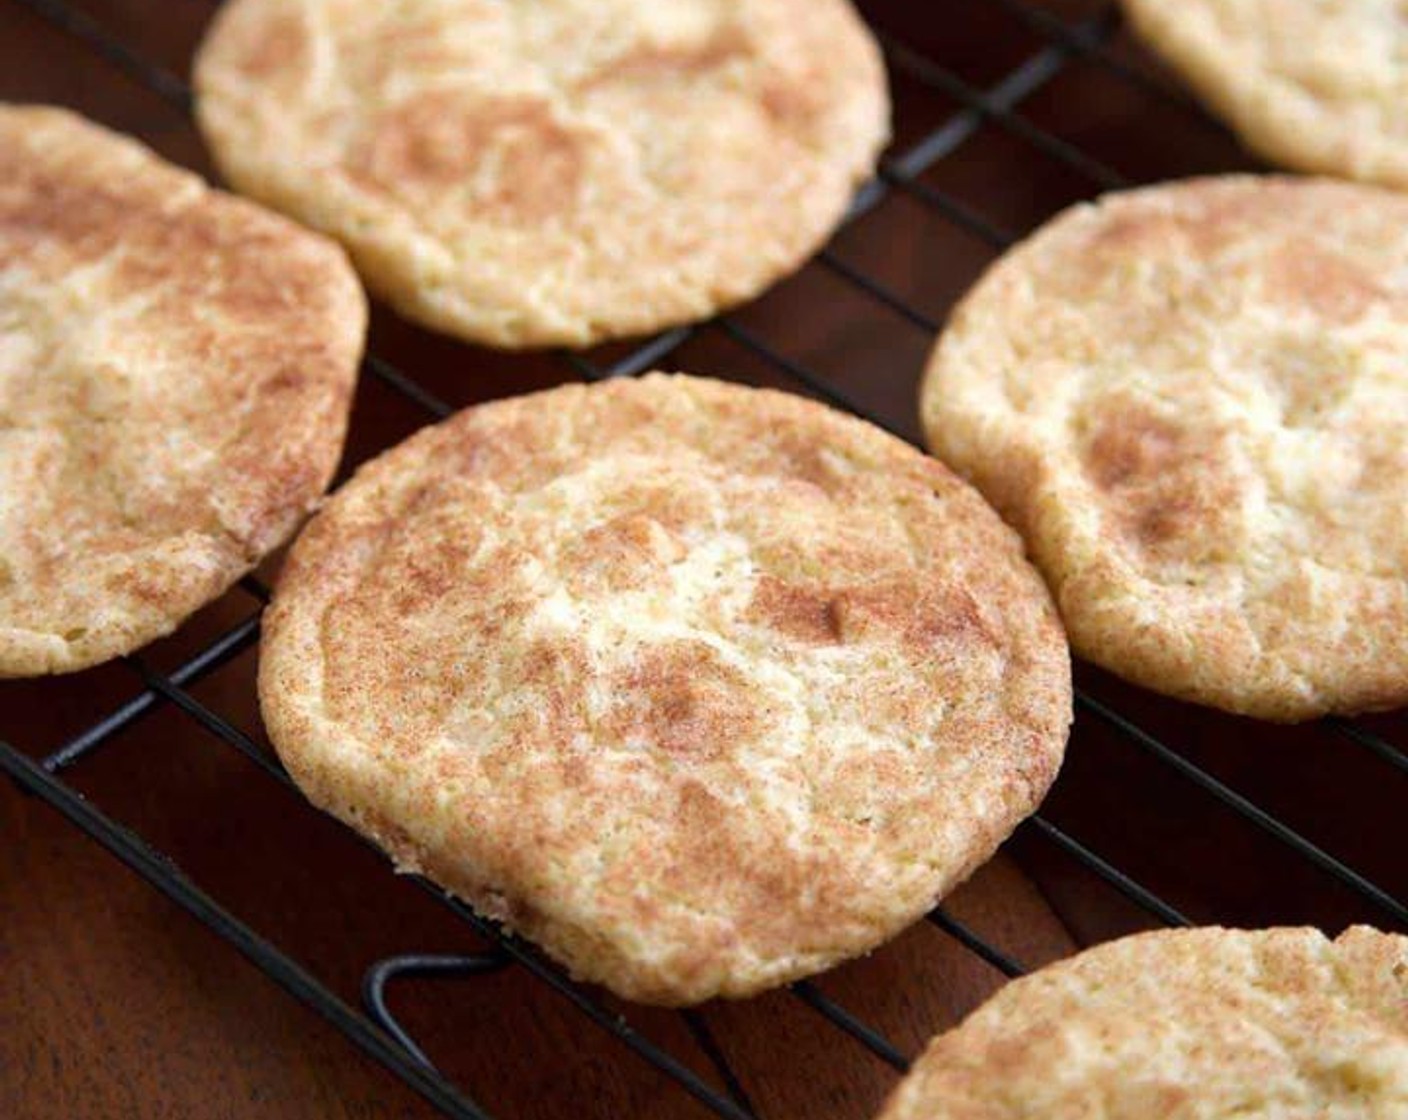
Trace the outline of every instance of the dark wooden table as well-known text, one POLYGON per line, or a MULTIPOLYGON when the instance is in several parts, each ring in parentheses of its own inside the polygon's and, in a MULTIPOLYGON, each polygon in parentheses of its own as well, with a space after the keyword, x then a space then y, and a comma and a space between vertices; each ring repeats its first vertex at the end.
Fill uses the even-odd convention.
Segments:
MULTIPOLYGON (((1120 179, 1143 181, 1253 166, 1231 139, 1178 97, 1118 29, 1097 58, 1076 51, 1015 105, 1016 118, 973 114, 953 80, 989 90, 1051 45, 1004 0, 867 3, 873 22, 945 69, 922 76, 896 64, 894 166, 945 122, 954 150, 835 238, 835 256, 902 297, 914 313, 896 313, 829 266, 815 265, 727 321, 698 331, 666 364, 804 391, 806 385, 748 345, 751 337, 904 433, 915 436, 914 393, 932 328, 997 249, 997 241, 1120 179)), ((432 1116, 435 1112, 398 1080, 40 802, 0 783, 0 1117, 432 1116)), ((1081 708, 1066 768, 1042 814, 1198 923, 1402 923, 1205 787, 1219 780, 1399 898, 1408 897, 1403 841, 1408 771, 1332 726, 1272 729, 1157 699, 1081 667, 1079 685, 1157 740, 1141 740, 1090 707, 1081 708)), ((95 805, 144 836, 222 903, 353 1003, 365 968, 390 953, 471 952, 484 946, 462 922, 172 704, 159 703, 63 776, 95 805)), ((480 978, 408 981, 393 990, 392 1007, 437 1064, 495 1116, 509 1118, 703 1117, 703 1108, 519 966, 480 978)), ((896 1073, 787 992, 707 1009, 701 1015, 761 1116, 868 1117, 896 1073)), ((1027 826, 949 902, 950 912, 1027 966, 1157 921, 1064 851, 1042 826, 1027 826)), ((209 171, 185 111, 19 0, 0 0, 0 98, 63 103, 144 138, 171 159, 209 171)), ((881 951, 821 978, 819 987, 911 1054, 1000 985, 1001 974, 933 925, 923 923, 881 951)), ((258 608, 246 591, 233 592, 141 657, 63 679, 0 685, 0 738, 37 758, 140 692, 142 665, 167 672, 258 608)), ((377 312, 370 346, 454 407, 572 377, 559 356, 503 357, 433 337, 377 312)), ((212 7, 206 0, 76 0, 72 8, 179 77, 212 7)), ((427 415, 381 380, 363 378, 346 463, 359 461, 425 423, 427 415)), ((254 701, 252 648, 190 687, 199 703, 266 749, 254 701)), ((631 1023, 707 1078, 718 1077, 681 1015, 626 1007, 631 1023)), ((1100 3, 1049 0, 1040 9, 1079 29, 1105 10, 1100 3)), ((1408 740, 1402 717, 1359 721, 1400 749, 1408 740)), ((592 356, 602 363, 626 351, 618 346, 592 356)))

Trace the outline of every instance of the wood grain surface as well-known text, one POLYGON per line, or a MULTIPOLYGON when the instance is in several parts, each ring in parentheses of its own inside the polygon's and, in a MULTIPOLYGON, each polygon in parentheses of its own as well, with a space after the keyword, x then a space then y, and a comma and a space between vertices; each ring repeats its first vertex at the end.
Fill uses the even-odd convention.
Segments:
MULTIPOLYGON (((392 1075, 39 802, 0 782, 0 1116, 22 1120, 52 1117, 429 1117, 436 1113, 392 1075)), ((138 832, 225 905, 354 1004, 364 970, 387 954, 472 951, 483 947, 466 926, 361 844, 173 706, 160 703, 63 777, 105 812, 138 832)), ((962 116, 963 105, 938 87, 895 74, 896 156, 944 122, 973 133, 920 180, 998 229, 1018 234, 1117 175, 1139 182, 1252 165, 1225 132, 1188 107, 1120 31, 1110 55, 1152 84, 1135 86, 1105 62, 1078 57, 1018 106, 1019 123, 962 116), (1026 121, 1087 154, 1079 169, 1026 134, 1026 121)), ((1394 919, 1190 780, 1178 767, 1086 709, 1079 716, 1066 768, 1042 814, 1197 921, 1247 925, 1314 922, 1332 931, 1355 919, 1394 928, 1394 919)), ((391 1006, 436 1063, 495 1117, 529 1120, 704 1117, 706 1110, 524 970, 516 967, 473 979, 409 980, 392 989, 391 1006)), ((1404 849, 1408 773, 1327 725, 1277 730, 1160 700, 1080 667, 1081 687, 1399 898, 1408 897, 1404 849)), ((731 319, 904 433, 917 435, 914 392, 932 334, 819 265, 810 267, 731 319)), ((897 1075, 789 993, 705 1008, 702 1016, 761 1117, 864 1118, 872 1114, 897 1075)), ((1028 967, 1092 942, 1157 923, 1029 825, 949 901, 951 912, 1028 967)), ((144 138, 170 159, 210 171, 186 114, 17 0, 0 0, 0 99, 59 102, 144 138)), ((1002 975, 927 922, 879 952, 821 978, 818 986, 910 1054, 1001 985, 1002 975)), ((937 322, 996 251, 913 192, 898 191, 835 239, 832 250, 937 322)), ((878 1, 861 6, 876 25, 974 85, 990 87, 1046 44, 1003 0, 878 1)), ((453 406, 555 383, 572 371, 555 355, 505 357, 430 336, 378 311, 370 346, 453 406)), ((37 758, 111 711, 142 688, 133 665, 117 663, 68 678, 0 685, 0 737, 37 758)), ((76 0, 73 7, 179 77, 213 5, 206 0, 76 0)), ((805 390, 726 330, 707 326, 669 358, 668 366, 805 390)), ((414 431, 427 416, 382 382, 365 377, 356 402, 347 466, 414 431)), ((254 702, 252 649, 192 687, 194 697, 266 748, 254 702)), ((259 608, 252 596, 237 590, 142 656, 168 669, 259 608)), ((715 1083, 719 1077, 679 1014, 613 1005, 648 1037, 715 1083)), ((1048 0, 1041 9, 1073 25, 1104 10, 1098 3, 1048 0)), ((1401 716, 1360 721, 1403 749, 1408 731, 1401 716)))

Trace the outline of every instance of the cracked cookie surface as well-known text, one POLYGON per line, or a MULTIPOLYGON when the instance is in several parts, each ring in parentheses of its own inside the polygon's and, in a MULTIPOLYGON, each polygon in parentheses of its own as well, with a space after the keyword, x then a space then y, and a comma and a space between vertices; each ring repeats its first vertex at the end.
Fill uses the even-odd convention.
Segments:
POLYGON ((916 918, 981 862, 1039 801, 1059 768, 1071 713, 1068 653, 1046 591, 1013 535, 973 491, 940 464, 868 425, 797 397, 688 376, 562 388, 471 409, 414 437, 358 471, 296 543, 266 621, 259 690, 271 737, 292 774, 312 800, 376 839, 398 860, 535 939, 576 973, 634 999, 675 1004, 752 993, 869 950, 916 918))
POLYGON ((139 144, 55 108, 0 104, 0 676, 73 671, 135 649, 175 628, 186 616, 216 597, 286 538, 323 493, 340 452, 365 324, 365 300, 339 247, 243 200, 210 189, 197 177, 166 163, 139 144))
POLYGON ((1109 942, 1010 983, 953 1030, 934 1040, 893 1095, 878 1120, 1223 1120, 1232 1116, 1287 1120, 1399 1120, 1408 1114, 1408 939, 1359 926, 1330 941, 1316 929, 1231 930, 1216 928, 1160 931, 1109 942))
POLYGON ((1135 29, 1239 135, 1246 145, 1270 160, 1296 170, 1358 179, 1408 189, 1408 8, 1394 0, 1121 0, 1135 29))
POLYGON ((578 345, 694 320, 752 296, 802 264, 842 217, 856 185, 869 176, 888 131, 888 103, 879 51, 846 0, 375 0, 231 0, 220 11, 197 60, 198 120, 223 173, 243 191, 341 239, 371 287, 406 315, 434 328, 499 347, 578 345))
POLYGON ((1291 720, 1399 706, 1408 698, 1408 201, 1387 190, 1330 181, 1235 177, 1196 180, 1113 195, 1065 212, 996 264, 961 304, 934 352, 920 396, 929 446, 972 480, 1020 531, 1051 585, 1076 652, 1129 679, 1179 697, 1269 719, 1291 720))

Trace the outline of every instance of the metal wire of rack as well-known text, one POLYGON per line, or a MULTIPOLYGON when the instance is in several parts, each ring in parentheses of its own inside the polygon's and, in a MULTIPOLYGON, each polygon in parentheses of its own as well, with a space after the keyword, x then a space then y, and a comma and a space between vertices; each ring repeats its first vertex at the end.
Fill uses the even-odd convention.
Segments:
MULTIPOLYGON (((485 1120, 489 1114, 441 1074, 387 1006, 386 988, 398 979, 414 976, 475 976, 510 967, 523 968, 718 1116, 741 1120, 759 1116, 701 1015, 682 1011, 686 1028, 714 1067, 718 1083, 709 1082, 579 987, 533 949, 422 879, 415 883, 495 948, 465 957, 402 953, 373 963, 363 978, 363 1014, 184 875, 170 860, 84 799, 60 777, 159 706, 173 706, 276 782, 292 787, 291 780, 260 746, 192 694, 191 688, 255 645, 268 588, 250 576, 239 585, 254 606, 247 616, 169 672, 159 671, 141 654, 123 659, 140 686, 128 700, 38 761, 0 741, 0 768, 217 934, 449 1116, 485 1120)), ((897 191, 997 251, 1016 240, 966 204, 920 178, 989 125, 1032 147, 1100 190, 1126 186, 1125 177, 1074 144, 1043 129, 1020 112, 1020 106, 1078 58, 1220 130, 1188 96, 1110 53, 1109 42, 1120 21, 1113 4, 1080 23, 1069 23, 1025 0, 986 0, 1013 15, 1045 43, 993 85, 982 89, 898 39, 878 33, 891 68, 955 101, 959 108, 903 151, 884 158, 875 179, 861 187, 846 221, 851 224, 897 191)), ((1355 894, 1395 926, 1408 929, 1408 903, 1348 865, 1101 699, 1078 690, 1078 721, 1095 720, 1355 894)), ((790 381, 838 407, 887 426, 825 376, 783 353, 730 313, 701 324, 662 332, 606 366, 569 351, 557 355, 576 377, 590 381, 638 374, 657 365, 700 332, 719 332, 790 381)), ((189 112, 192 91, 181 78, 154 64, 67 0, 9 0, 28 8, 170 103, 189 112)), ((1161 924, 1181 927, 1192 923, 1177 907, 1039 812, 1021 828, 1079 864, 1161 924)), ((908 1068, 902 1049, 809 981, 791 985, 792 996, 896 1071, 908 1068)), ((913 329, 933 335, 942 323, 827 248, 817 263, 913 329)), ((1022 975, 1023 965, 940 906, 927 917, 933 925, 1005 976, 1022 975)), ((454 409, 386 359, 369 353, 363 371, 414 403, 431 419, 446 416, 454 409)), ((1393 769, 1408 773, 1408 755, 1359 722, 1324 720, 1327 729, 1393 769)))

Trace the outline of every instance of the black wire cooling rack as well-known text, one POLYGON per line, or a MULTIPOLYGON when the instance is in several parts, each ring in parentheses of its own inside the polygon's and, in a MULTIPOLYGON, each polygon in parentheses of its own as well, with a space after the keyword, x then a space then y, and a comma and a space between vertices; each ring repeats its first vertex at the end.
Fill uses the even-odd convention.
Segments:
MULTIPOLYGON (((291 780, 257 743, 193 694, 190 688, 257 643, 267 587, 251 576, 233 594, 249 599, 249 615, 172 670, 159 672, 144 655, 123 659, 137 685, 128 701, 38 760, 0 741, 0 768, 203 923, 452 1118, 486 1118, 489 1114, 439 1072, 388 1009, 386 987, 398 978, 475 975, 509 967, 524 969, 719 1117, 748 1120, 759 1115, 699 1013, 681 1012, 689 1032, 718 1075, 709 1081, 646 1036, 522 942, 423 880, 413 881, 494 948, 471 956, 404 954, 381 959, 365 973, 360 1011, 184 875, 169 858, 92 805, 60 778, 157 706, 173 706, 276 782, 291 787, 291 780)), ((859 191, 846 222, 851 225, 893 194, 902 194, 996 253, 1016 239, 966 202, 922 179, 986 128, 1035 149, 1094 191, 1123 187, 1126 179, 1093 154, 1037 125, 1018 108, 1076 60, 1193 118, 1210 131, 1221 129, 1190 98, 1109 49, 1120 20, 1112 5, 1072 23, 1027 0, 964 0, 1000 10, 1023 25, 1041 44, 993 84, 979 87, 915 47, 876 29, 892 71, 958 106, 913 142, 882 160, 877 176, 859 191)), ((1408 903, 1342 861, 1112 704, 1079 689, 1075 741, 1096 724, 1189 784, 1356 897, 1361 908, 1386 927, 1408 929, 1408 903)), ((718 332, 767 365, 778 378, 885 427, 886 423, 829 377, 790 356, 731 313, 707 323, 663 332, 607 363, 563 351, 564 374, 591 381, 638 374, 657 365, 701 332, 718 332)), ((26 7, 162 98, 189 112, 192 92, 183 80, 149 60, 87 12, 61 0, 0 0, 26 7)), ((1075 861, 1162 925, 1192 924, 1177 907, 1039 812, 1020 829, 1075 861)), ((887 1037, 808 981, 790 987, 791 995, 898 1072, 907 1068, 907 1055, 887 1037)), ((918 331, 937 333, 942 322, 828 248, 817 264, 918 331)), ((940 906, 927 916, 933 925, 1010 978, 1024 973, 1020 963, 940 906)), ((1323 720, 1320 730, 1341 738, 1402 775, 1408 774, 1408 755, 1361 721, 1323 720)), ((453 408, 395 365, 369 353, 363 371, 413 402, 429 419, 447 416, 453 408)))

